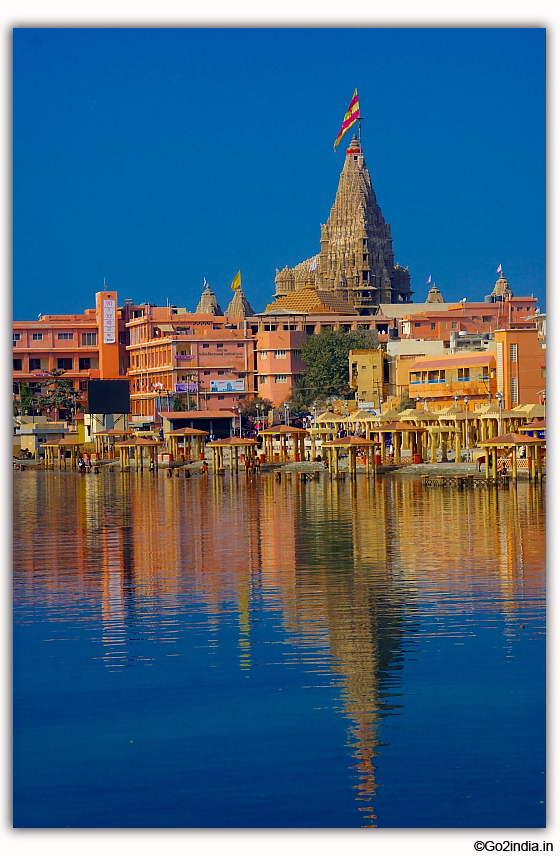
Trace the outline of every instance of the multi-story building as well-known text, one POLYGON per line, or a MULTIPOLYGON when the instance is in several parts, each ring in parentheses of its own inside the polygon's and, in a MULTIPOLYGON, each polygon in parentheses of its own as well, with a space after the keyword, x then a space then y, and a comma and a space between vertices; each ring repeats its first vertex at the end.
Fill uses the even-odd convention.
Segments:
POLYGON ((546 345, 540 340, 538 329, 504 329, 495 332, 497 379, 497 392, 502 396, 505 409, 511 409, 519 405, 542 403, 542 393, 546 385, 546 345))
POLYGON ((124 307, 118 307, 117 294, 115 290, 104 290, 96 294, 96 306, 79 315, 41 315, 36 321, 13 321, 13 369, 14 397, 19 397, 22 380, 33 390, 39 392, 46 387, 54 370, 63 371, 65 379, 71 382, 75 390, 84 392, 90 379, 121 379, 127 376, 128 356, 126 350, 127 333, 125 327, 128 318, 133 311, 132 301, 128 301, 124 307))
POLYGON ((184 409, 203 410, 228 410, 247 397, 255 395, 255 338, 246 318, 202 313, 191 313, 172 307, 159 307, 148 304, 140 315, 126 323, 131 341, 127 348, 130 362, 129 375, 131 385, 132 425, 149 425, 160 424, 160 412, 170 410, 176 398, 184 409))
POLYGON ((494 353, 481 351, 476 353, 466 352, 459 355, 442 355, 435 357, 420 357, 409 368, 409 394, 412 399, 418 398, 423 402, 431 402, 431 410, 438 410, 453 404, 456 398, 468 399, 470 410, 495 398, 497 390, 496 377, 496 359, 494 353))
POLYGON ((388 369, 387 356, 384 350, 378 349, 358 349, 349 351, 349 369, 350 385, 355 391, 358 408, 382 410, 383 402, 387 400, 388 382, 388 369))

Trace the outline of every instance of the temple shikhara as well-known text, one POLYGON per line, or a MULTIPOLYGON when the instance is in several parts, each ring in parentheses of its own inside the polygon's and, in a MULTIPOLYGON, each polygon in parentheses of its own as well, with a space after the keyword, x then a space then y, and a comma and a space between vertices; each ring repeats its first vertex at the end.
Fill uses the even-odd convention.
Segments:
POLYGON ((304 261, 293 268, 286 267, 277 273, 275 302, 268 308, 276 311, 283 308, 295 311, 301 301, 301 308, 307 308, 310 295, 302 293, 311 288, 327 303, 326 297, 336 297, 338 306, 359 315, 375 315, 380 304, 412 303, 409 269, 395 263, 390 224, 386 223, 374 191, 360 140, 354 135, 347 152, 335 201, 328 222, 321 226, 321 247, 318 255, 304 261))

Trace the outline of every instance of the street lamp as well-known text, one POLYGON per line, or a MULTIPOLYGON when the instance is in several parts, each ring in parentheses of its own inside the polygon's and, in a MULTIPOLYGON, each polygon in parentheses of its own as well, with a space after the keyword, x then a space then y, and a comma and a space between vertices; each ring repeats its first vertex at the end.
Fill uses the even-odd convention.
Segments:
POLYGON ((542 395, 544 411, 544 418, 546 418, 546 390, 543 390, 542 395))
POLYGON ((315 424, 317 421, 317 402, 314 402, 313 406, 314 422, 315 424))
POLYGON ((289 423, 289 405, 286 401, 284 404, 285 422, 287 426, 289 423))
POLYGON ((468 462, 470 460, 469 439, 469 433, 468 412, 468 408, 469 400, 467 396, 465 396, 464 401, 466 410, 465 417, 466 418, 465 425, 466 449, 466 458, 468 462))
POLYGON ((504 401, 504 397, 502 392, 497 392, 497 396, 499 411, 499 433, 501 437, 503 429, 502 422, 502 410, 504 401))

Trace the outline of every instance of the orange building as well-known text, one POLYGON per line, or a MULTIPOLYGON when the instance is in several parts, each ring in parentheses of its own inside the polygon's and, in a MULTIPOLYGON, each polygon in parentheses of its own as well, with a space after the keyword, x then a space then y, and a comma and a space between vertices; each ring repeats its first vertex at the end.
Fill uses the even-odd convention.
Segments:
POLYGON ((13 321, 13 395, 18 398, 22 380, 38 393, 48 385, 49 373, 55 370, 63 370, 65 379, 70 381, 76 390, 85 391, 89 379, 117 379, 127 376, 128 356, 126 350, 126 321, 133 309, 131 300, 119 309, 115 290, 105 290, 96 294, 96 308, 86 309, 82 315, 41 315, 37 321, 13 321))
POLYGON ((427 400, 432 403, 432 409, 438 410, 453 404, 456 396, 462 400, 468 398, 472 410, 481 404, 488 403, 496 394, 496 359, 493 352, 483 351, 478 353, 469 352, 459 355, 444 355, 433 357, 420 357, 409 369, 409 394, 412 399, 419 398, 423 401, 427 400))
POLYGON ((533 297, 512 297, 507 300, 491 303, 464 303, 454 304, 442 309, 438 304, 432 304, 421 312, 405 315, 400 323, 400 333, 403 338, 410 338, 443 341, 446 347, 450 347, 450 337, 453 332, 465 332, 469 334, 490 333, 501 327, 534 327, 536 323, 528 318, 534 315, 537 299, 533 297))
POLYGON ((143 312, 127 323, 130 340, 128 347, 130 366, 128 374, 131 382, 132 426, 160 424, 160 413, 171 409, 175 398, 179 398, 184 407, 199 410, 229 410, 247 397, 255 395, 255 338, 245 318, 199 313, 191 313, 171 307, 157 307, 147 303, 143 312))
POLYGON ((503 396, 503 405, 506 410, 520 405, 542 403, 542 394, 546 384, 546 345, 540 340, 538 329, 503 329, 495 332, 497 379, 497 392, 503 396))

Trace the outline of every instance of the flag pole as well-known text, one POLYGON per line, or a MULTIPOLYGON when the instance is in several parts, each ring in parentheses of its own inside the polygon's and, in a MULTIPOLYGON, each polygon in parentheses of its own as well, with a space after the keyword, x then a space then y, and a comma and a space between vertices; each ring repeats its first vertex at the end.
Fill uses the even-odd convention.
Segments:
POLYGON ((362 122, 362 118, 360 117, 358 121, 359 123, 359 134, 358 141, 360 144, 361 147, 361 136, 362 122))

